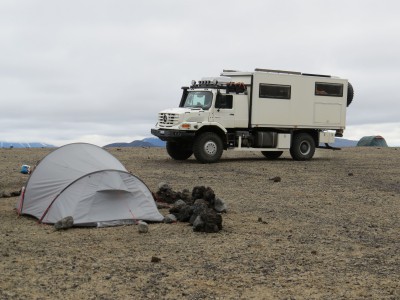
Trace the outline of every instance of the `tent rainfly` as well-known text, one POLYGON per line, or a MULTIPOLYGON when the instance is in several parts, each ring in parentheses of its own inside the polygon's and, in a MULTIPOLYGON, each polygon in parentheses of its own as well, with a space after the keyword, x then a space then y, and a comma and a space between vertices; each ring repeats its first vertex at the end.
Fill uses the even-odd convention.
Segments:
POLYGON ((367 146, 384 147, 388 147, 388 146, 385 140, 382 136, 364 136, 358 141, 357 146, 367 146))
POLYGON ((31 174, 16 206, 18 214, 26 214, 38 218, 40 223, 53 224, 68 216, 73 216, 75 226, 95 226, 100 227, 127 224, 134 224, 137 220, 156 221, 162 221, 163 217, 159 212, 149 189, 139 178, 129 173, 118 159, 105 150, 95 145, 84 143, 73 143, 59 148, 49 154, 41 160, 31 174))

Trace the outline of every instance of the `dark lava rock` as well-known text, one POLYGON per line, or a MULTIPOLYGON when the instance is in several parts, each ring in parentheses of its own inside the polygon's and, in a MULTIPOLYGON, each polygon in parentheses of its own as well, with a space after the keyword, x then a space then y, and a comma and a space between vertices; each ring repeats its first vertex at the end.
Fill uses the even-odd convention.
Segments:
POLYGON ((204 194, 203 199, 205 199, 212 207, 214 204, 215 198, 215 194, 213 190, 211 189, 213 188, 207 187, 204 192, 204 194))
POLYGON ((193 226, 194 222, 199 215, 205 212, 209 207, 208 208, 208 203, 203 199, 198 199, 194 202, 193 207, 193 213, 189 221, 193 226))
POLYGON ((178 221, 183 222, 187 222, 189 221, 191 216, 193 213, 193 207, 188 205, 185 205, 177 209, 176 207, 170 209, 170 213, 175 215, 178 221))
POLYGON ((177 196, 187 204, 192 204, 193 202, 191 194, 189 190, 188 189, 184 189, 184 190, 181 191, 183 192, 177 192, 177 196))
POLYGON ((193 230, 199 232, 203 232, 210 233, 219 232, 222 228, 222 219, 221 215, 216 212, 215 210, 208 208, 207 210, 199 215, 194 222, 193 226, 193 230))
POLYGON ((203 231, 204 227, 204 223, 202 219, 198 214, 195 218, 195 219, 192 224, 193 226, 193 231, 199 232, 203 231))
POLYGON ((176 192, 174 192, 170 186, 168 184, 164 183, 160 183, 159 186, 159 190, 156 192, 155 197, 157 201, 159 201, 169 203, 171 204, 178 200, 178 196, 176 192))
POLYGON ((215 198, 215 194, 212 188, 203 186, 197 186, 193 188, 192 193, 192 197, 193 201, 197 200, 198 199, 202 199, 206 200, 212 207, 214 204, 215 198))
POLYGON ((8 192, 4 192, 6 191, 2 192, 2 195, 0 195, 4 198, 10 198, 11 196, 12 195, 8 192))
POLYGON ((16 197, 21 195, 21 190, 19 191, 15 191, 11 192, 11 197, 16 197))
POLYGON ((195 186, 192 191, 192 198, 193 200, 200 199, 204 199, 204 193, 206 188, 203 186, 195 186))

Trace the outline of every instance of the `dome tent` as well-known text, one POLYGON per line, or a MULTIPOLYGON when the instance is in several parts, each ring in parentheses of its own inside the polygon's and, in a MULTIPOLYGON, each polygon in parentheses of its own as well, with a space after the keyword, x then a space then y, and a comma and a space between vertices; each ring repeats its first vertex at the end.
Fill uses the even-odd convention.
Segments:
POLYGON ((65 217, 72 216, 74 220, 74 225, 83 226, 95 226, 100 227, 134 223, 138 220, 157 221, 162 221, 163 217, 159 212, 153 199, 152 194, 145 184, 138 178, 128 172, 118 159, 105 150, 97 146, 85 143, 76 143, 66 145, 55 150, 42 159, 30 175, 25 188, 17 204, 17 210, 19 214, 31 215, 39 219, 39 222, 53 224, 65 217))
POLYGON ((357 146, 367 146, 384 147, 388 147, 388 146, 385 140, 382 136, 364 136, 358 141, 357 146))

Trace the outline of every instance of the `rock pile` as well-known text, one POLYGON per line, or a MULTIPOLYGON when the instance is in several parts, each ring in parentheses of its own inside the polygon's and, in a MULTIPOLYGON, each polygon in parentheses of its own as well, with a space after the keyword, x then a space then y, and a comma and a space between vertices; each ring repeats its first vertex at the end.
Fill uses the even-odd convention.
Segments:
POLYGON ((224 201, 216 196, 211 187, 199 186, 194 187, 191 193, 186 188, 181 192, 173 191, 169 185, 165 183, 159 183, 159 189, 155 195, 156 201, 171 204, 169 211, 171 213, 167 215, 164 220, 165 223, 172 223, 176 221, 184 222, 188 222, 193 226, 193 230, 199 232, 206 232, 208 233, 217 232, 222 229, 222 218, 221 213, 227 212, 227 207, 224 201))

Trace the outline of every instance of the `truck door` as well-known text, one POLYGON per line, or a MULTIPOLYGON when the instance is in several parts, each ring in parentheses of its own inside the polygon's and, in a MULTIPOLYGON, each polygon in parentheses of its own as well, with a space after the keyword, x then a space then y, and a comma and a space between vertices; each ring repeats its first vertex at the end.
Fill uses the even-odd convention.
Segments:
POLYGON ((218 93, 216 98, 214 116, 214 121, 219 123, 225 128, 234 128, 235 126, 235 116, 233 104, 233 95, 225 94, 218 93))

